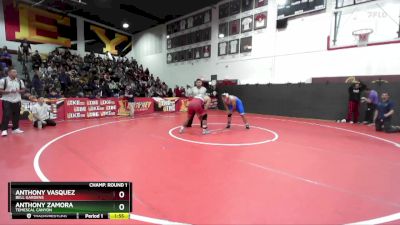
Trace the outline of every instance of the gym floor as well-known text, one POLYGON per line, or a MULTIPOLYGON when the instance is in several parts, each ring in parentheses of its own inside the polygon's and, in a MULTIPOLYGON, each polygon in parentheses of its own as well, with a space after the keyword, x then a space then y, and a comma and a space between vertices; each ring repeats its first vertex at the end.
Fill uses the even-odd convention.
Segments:
MULTIPOLYGON (((376 133, 372 127, 362 125, 338 124, 333 122, 251 114, 247 115, 252 128, 246 131, 239 116, 235 115, 231 129, 224 129, 227 119, 223 111, 209 112, 209 127, 212 133, 208 135, 202 135, 198 124, 179 135, 178 128, 186 118, 186 113, 144 115, 133 119, 121 118, 60 122, 56 128, 35 129, 27 124, 22 127, 26 133, 22 135, 10 135, 1 139, 0 176, 0 201, 2 205, 0 212, 0 224, 26 224, 27 221, 11 220, 7 212, 7 181, 133 181, 134 203, 130 221, 57 221, 58 224, 136 224, 144 223, 157 224, 173 223, 200 224, 337 224, 358 223, 365 224, 400 223, 400 180, 398 176, 400 169, 400 135, 394 134, 376 133)), ((41 221, 28 221, 32 224, 54 224, 56 221, 41 221)))

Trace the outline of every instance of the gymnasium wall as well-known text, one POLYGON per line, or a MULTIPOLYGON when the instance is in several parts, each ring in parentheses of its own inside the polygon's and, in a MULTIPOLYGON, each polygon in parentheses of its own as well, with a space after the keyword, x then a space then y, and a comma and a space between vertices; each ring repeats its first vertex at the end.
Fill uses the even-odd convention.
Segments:
MULTIPOLYGON (((326 10, 289 19, 287 29, 276 30, 277 6, 275 0, 270 0, 269 5, 265 8, 268 12, 267 28, 253 33, 253 48, 251 53, 246 55, 241 54, 218 57, 217 53, 218 43, 218 27, 220 22, 218 18, 218 5, 214 7, 209 7, 212 11, 212 36, 211 41, 205 44, 211 44, 211 58, 192 61, 167 64, 167 52, 166 25, 161 25, 138 34, 134 36, 134 56, 139 62, 148 67, 155 74, 166 80, 169 85, 173 85, 177 83, 181 85, 192 84, 195 78, 210 79, 210 75, 217 74, 219 79, 239 79, 242 84, 254 84, 311 82, 312 77, 328 77, 364 75, 400 75, 400 64, 398 60, 400 56, 400 44, 393 44, 328 51, 328 37, 333 35, 333 27, 335 4, 335 0, 327 0, 326 10), (160 50, 157 46, 161 46, 160 50)), ((346 35, 338 36, 342 41, 337 44, 347 44, 355 41, 349 31, 357 26, 348 26, 358 19, 350 16, 353 9, 358 9, 362 12, 372 12, 365 17, 372 17, 372 21, 381 20, 391 20, 386 24, 390 24, 391 28, 395 27, 398 16, 394 18, 386 16, 381 12, 379 7, 376 3, 382 4, 389 1, 389 8, 399 9, 396 13, 400 11, 400 1, 390 0, 381 0, 357 6, 348 7, 344 14, 348 17, 343 17, 342 26, 346 35)), ((396 40, 397 33, 393 32, 384 40, 391 41, 396 40)))
MULTIPOLYGON (((348 84, 272 84, 270 85, 249 85, 229 86, 221 87, 218 91, 221 93, 227 92, 242 99, 244 103, 246 112, 273 115, 286 116, 304 118, 312 118, 330 120, 336 120, 346 118, 348 98, 348 84)), ((393 122, 400 125, 400 108, 398 104, 400 104, 400 94, 399 83, 392 84, 384 84, 380 85, 372 84, 368 84, 369 87, 375 90, 380 94, 384 91, 388 91, 396 105, 396 115, 393 122)), ((363 103, 360 112, 360 120, 364 120, 365 110, 365 106, 363 103)), ((220 109, 224 108, 220 104, 220 109)))

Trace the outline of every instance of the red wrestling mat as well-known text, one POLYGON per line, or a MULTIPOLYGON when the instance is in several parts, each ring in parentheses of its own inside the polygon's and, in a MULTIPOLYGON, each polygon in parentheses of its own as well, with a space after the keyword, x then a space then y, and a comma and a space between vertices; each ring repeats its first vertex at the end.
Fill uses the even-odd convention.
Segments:
POLYGON ((0 139, 2 154, 0 164, 1 175, 0 192, 2 207, 0 214, 0 224, 131 224, 148 223, 163 224, 172 222, 194 224, 341 224, 358 222, 379 224, 387 222, 400 224, 400 180, 398 174, 400 167, 400 135, 376 133, 373 128, 361 125, 339 124, 321 121, 296 119, 249 114, 248 118, 252 128, 246 131, 239 117, 234 117, 232 129, 225 130, 226 116, 221 112, 211 112, 209 118, 212 134, 203 136, 199 127, 195 125, 180 135, 177 128, 187 117, 184 113, 142 116, 135 119, 110 119, 64 122, 55 127, 40 131, 24 126, 26 133, 21 136, 13 135, 0 139), (18 221, 9 219, 7 212, 7 181, 48 181, 132 181, 134 196, 133 212, 129 221, 18 221))

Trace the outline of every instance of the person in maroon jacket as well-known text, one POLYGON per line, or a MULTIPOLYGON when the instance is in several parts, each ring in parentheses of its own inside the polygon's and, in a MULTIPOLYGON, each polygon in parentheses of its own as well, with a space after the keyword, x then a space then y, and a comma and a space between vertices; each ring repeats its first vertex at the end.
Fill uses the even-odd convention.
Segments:
POLYGON ((346 119, 346 122, 354 123, 358 123, 359 117, 359 109, 361 98, 361 93, 365 90, 366 86, 362 83, 358 81, 356 81, 348 88, 349 98, 348 107, 348 111, 346 119))

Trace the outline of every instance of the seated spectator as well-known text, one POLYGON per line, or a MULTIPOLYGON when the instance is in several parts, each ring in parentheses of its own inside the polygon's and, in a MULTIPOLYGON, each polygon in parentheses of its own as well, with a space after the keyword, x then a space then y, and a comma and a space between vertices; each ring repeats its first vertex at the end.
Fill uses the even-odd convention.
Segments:
POLYGON ((56 126, 56 122, 50 119, 50 117, 51 107, 47 104, 44 102, 44 98, 42 97, 41 96, 38 100, 38 102, 33 106, 32 110, 34 125, 34 127, 41 129, 47 126, 56 126))
POLYGON ((174 90, 174 93, 175 97, 182 97, 181 91, 178 85, 177 84, 174 90))
POLYGON ((387 133, 395 133, 400 131, 399 127, 392 126, 391 120, 394 114, 394 104, 393 102, 389 100, 390 96, 387 92, 381 94, 381 101, 378 103, 377 108, 375 112, 374 119, 375 121, 376 131, 383 131, 387 133))
POLYGON ((180 90, 181 92, 181 96, 184 97, 188 97, 192 94, 190 92, 191 88, 188 84, 187 86, 187 87, 186 91, 185 88, 182 86, 180 90))
POLYGON ((59 92, 58 93, 56 89, 52 89, 48 95, 47 98, 52 99, 57 99, 62 97, 59 92))
POLYGON ((39 69, 42 64, 42 60, 40 55, 37 49, 34 54, 31 56, 32 64, 32 69, 39 69))
POLYGON ((9 55, 7 46, 4 46, 2 50, 1 49, 0 58, 0 64, 2 71, 6 71, 8 67, 12 66, 12 58, 10 54, 9 55))
POLYGON ((173 90, 172 92, 172 88, 169 88, 167 94, 168 97, 173 97, 174 95, 173 90))

